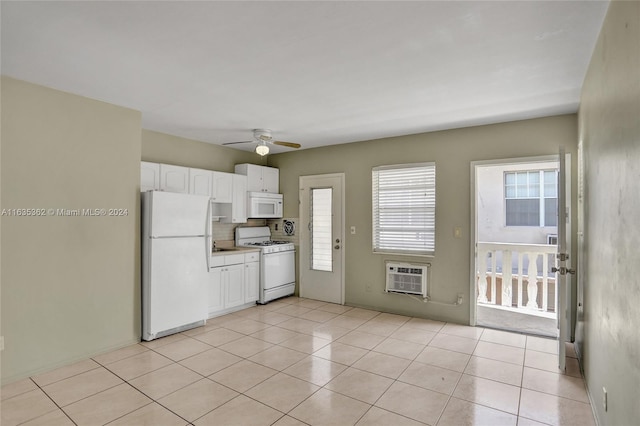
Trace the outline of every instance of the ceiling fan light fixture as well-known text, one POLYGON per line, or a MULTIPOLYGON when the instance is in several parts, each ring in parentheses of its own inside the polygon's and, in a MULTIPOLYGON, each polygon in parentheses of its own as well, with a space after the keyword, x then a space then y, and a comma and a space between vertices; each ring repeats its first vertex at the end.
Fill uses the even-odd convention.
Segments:
POLYGON ((255 152, 261 156, 267 155, 269 152, 269 147, 265 144, 267 143, 263 142, 255 147, 255 152))

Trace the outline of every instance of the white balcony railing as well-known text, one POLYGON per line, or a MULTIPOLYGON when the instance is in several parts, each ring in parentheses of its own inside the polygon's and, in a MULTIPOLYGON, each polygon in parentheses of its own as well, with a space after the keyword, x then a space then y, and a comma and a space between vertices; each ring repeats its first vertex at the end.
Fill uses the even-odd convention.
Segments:
POLYGON ((478 303, 521 309, 530 313, 555 312, 556 302, 556 286, 555 274, 550 271, 555 264, 557 249, 556 245, 501 243, 482 242, 477 244, 477 299, 478 303))

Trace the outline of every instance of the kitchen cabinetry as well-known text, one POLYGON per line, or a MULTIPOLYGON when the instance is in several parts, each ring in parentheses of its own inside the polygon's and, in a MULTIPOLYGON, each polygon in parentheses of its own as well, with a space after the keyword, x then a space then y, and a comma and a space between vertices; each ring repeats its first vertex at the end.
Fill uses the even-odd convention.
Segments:
POLYGON ((235 223, 247 223, 247 210, 246 206, 247 200, 246 196, 247 188, 247 180, 246 176, 234 174, 232 179, 233 185, 232 184, 233 191, 232 196, 232 200, 230 208, 231 212, 222 222, 235 223))
POLYGON ((231 203, 233 192, 233 174, 229 173, 206 170, 203 169, 189 168, 189 193, 199 195, 205 195, 210 196, 213 202, 222 203, 231 203))
POLYGON ((210 279, 208 297, 208 310, 209 314, 220 311, 224 308, 224 295, 223 288, 222 275, 223 267, 210 268, 210 279))
POLYGON ((259 252, 242 253, 232 252, 231 254, 211 256, 211 265, 208 301, 209 309, 209 318, 247 307, 253 306, 258 299, 259 285, 259 252))
POLYGON ((248 303, 257 302, 259 295, 259 286, 260 272, 259 253, 252 253, 253 257, 249 258, 249 254, 245 255, 244 273, 245 293, 244 297, 245 297, 244 303, 248 303))
POLYGON ((230 203, 220 203, 214 202, 213 207, 213 214, 220 217, 220 222, 225 223, 247 223, 247 214, 246 181, 246 176, 234 174, 231 174, 232 178, 232 197, 230 203))
POLYGON ((171 165, 160 164, 160 190, 169 192, 182 193, 189 193, 189 168, 171 165))
POLYGON ((247 176, 247 191, 256 192, 279 193, 279 169, 275 168, 246 163, 244 164, 237 164, 235 167, 235 173, 247 176))
POLYGON ((156 163, 146 162, 141 162, 141 174, 140 191, 143 192, 151 190, 158 190, 160 187, 160 164, 156 163))
POLYGON ((211 196, 212 190, 212 171, 208 170, 193 168, 189 168, 189 193, 199 195, 211 196))
POLYGON ((224 266, 222 274, 222 280, 224 291, 224 304, 225 308, 233 308, 244 304, 244 264, 235 264, 237 265, 224 266))
POLYGON ((212 174, 212 190, 210 194, 211 198, 213 202, 222 203, 232 203, 233 187, 233 174, 221 172, 213 171, 212 174))
POLYGON ((141 161, 141 177, 140 188, 141 192, 156 190, 209 196, 214 204, 213 215, 221 217, 221 222, 232 223, 247 223, 246 197, 247 187, 247 177, 243 175, 195 168, 191 168, 141 161))

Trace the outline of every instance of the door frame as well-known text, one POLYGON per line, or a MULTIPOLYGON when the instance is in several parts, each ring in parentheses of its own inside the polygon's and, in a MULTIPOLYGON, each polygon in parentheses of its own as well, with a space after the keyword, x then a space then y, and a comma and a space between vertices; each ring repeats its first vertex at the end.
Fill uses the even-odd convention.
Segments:
MULTIPOLYGON (((550 154, 548 155, 487 160, 470 161, 470 267, 469 274, 470 280, 470 289, 469 293, 470 301, 470 318, 469 323, 472 327, 477 325, 477 300, 476 296, 477 290, 476 267, 477 211, 476 198, 477 192, 476 167, 480 166, 503 165, 511 164, 559 161, 559 154, 550 154)), ((569 318, 571 318, 571 311, 573 307, 572 300, 567 300, 567 309, 570 311, 569 318)), ((567 192, 567 206, 571 206, 570 199, 570 192, 567 192)), ((570 172, 570 168, 567 168, 568 182, 571 181, 570 172)), ((566 153, 568 161, 570 164, 571 153, 566 153)), ((571 228, 570 226, 566 229, 570 233, 571 228)), ((568 248, 569 254, 571 251, 570 244, 568 248)))
MULTIPOLYGON (((299 192, 304 187, 303 182, 308 179, 308 180, 325 178, 338 178, 341 192, 340 207, 338 212, 341 216, 341 229, 339 229, 341 245, 341 249, 339 251, 341 270, 339 275, 340 281, 340 304, 344 306, 345 300, 345 253, 346 249, 345 234, 345 220, 346 216, 345 211, 345 202, 346 198, 345 189, 345 173, 329 173, 331 174, 309 175, 299 176, 299 192)), ((300 293, 302 293, 303 280, 302 259, 302 252, 300 252, 298 263, 300 282, 300 293)), ((299 215, 301 223, 302 224, 304 216, 302 210, 302 200, 299 199, 299 215)), ((303 244, 308 244, 310 241, 303 241, 301 237, 299 243, 301 248, 303 244)))

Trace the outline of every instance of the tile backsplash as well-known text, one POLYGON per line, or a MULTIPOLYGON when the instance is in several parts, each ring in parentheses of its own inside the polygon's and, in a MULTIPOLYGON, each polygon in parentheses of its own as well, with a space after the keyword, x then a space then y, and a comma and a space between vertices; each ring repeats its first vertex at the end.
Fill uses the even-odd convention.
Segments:
POLYGON ((299 244, 299 232, 298 228, 299 218, 282 218, 280 219, 248 219, 248 222, 244 224, 221 223, 216 221, 212 222, 212 233, 214 241, 235 241, 235 231, 236 227, 241 226, 245 227, 252 226, 269 226, 271 233, 271 238, 275 240, 289 241, 297 245, 299 244))
POLYGON ((288 241, 298 245, 299 243, 299 218, 283 218, 279 219, 267 219, 267 224, 271 230, 271 238, 274 240, 288 241))
POLYGON ((222 223, 216 221, 212 222, 212 233, 214 241, 220 241, 235 240, 235 228, 239 226, 266 226, 267 224, 265 219, 248 219, 248 223, 242 224, 222 223))

